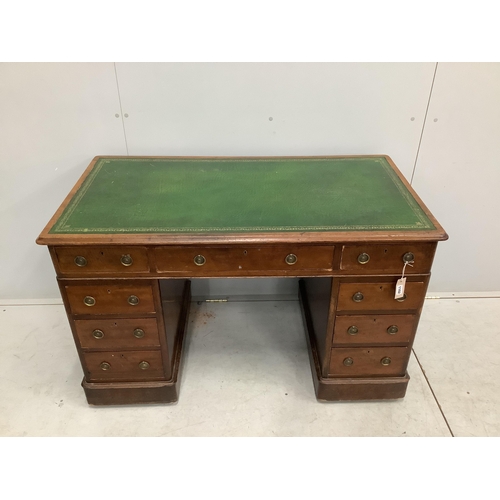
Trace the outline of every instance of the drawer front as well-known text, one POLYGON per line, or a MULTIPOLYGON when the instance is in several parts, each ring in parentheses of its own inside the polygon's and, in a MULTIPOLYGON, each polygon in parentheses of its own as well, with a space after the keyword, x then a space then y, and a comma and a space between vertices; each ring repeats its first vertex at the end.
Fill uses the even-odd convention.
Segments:
POLYGON ((394 282, 372 283, 344 283, 340 284, 337 311, 345 311, 408 310, 419 310, 425 297, 425 286, 424 282, 406 282, 405 292, 406 298, 403 300, 394 300, 396 279, 394 282))
POLYGON ((368 345, 388 343, 408 343, 411 339, 416 326, 417 319, 415 315, 354 315, 350 316, 338 316, 335 321, 333 340, 333 345, 340 344, 364 344, 368 345))
POLYGON ((133 348, 140 349, 144 347, 160 347, 157 321, 153 318, 120 318, 118 319, 109 319, 75 320, 75 328, 82 348, 87 349, 110 349, 133 348))
POLYGON ((336 348, 332 349, 329 371, 329 375, 340 377, 398 376, 402 376, 405 374, 407 365, 411 350, 406 347, 376 347, 364 348, 359 347, 355 348, 336 348))
POLYGON ((156 263, 158 272, 185 272, 192 275, 222 272, 229 272, 242 274, 247 271, 283 271, 292 274, 306 270, 332 270, 334 246, 274 246, 271 247, 156 247, 155 252, 156 263))
POLYGON ((161 355, 160 351, 109 351, 105 352, 91 352, 83 353, 84 361, 87 369, 89 381, 109 381, 113 380, 130 381, 156 380, 165 379, 164 374, 161 355))
POLYGON ((127 274, 128 273, 149 272, 149 266, 147 250, 145 247, 124 247, 120 246, 110 247, 55 247, 55 253, 61 273, 76 275, 83 275, 113 273, 127 274))
POLYGON ((405 269, 405 274, 425 274, 430 272, 436 246, 436 243, 430 244, 417 244, 389 245, 385 244, 375 245, 344 245, 342 252, 340 270, 355 274, 396 274, 401 273, 404 265, 403 257, 411 258, 413 256, 414 261, 412 267, 408 265, 405 269))
POLYGON ((65 288, 72 314, 127 314, 154 313, 155 311, 152 289, 150 285, 67 285, 65 288))

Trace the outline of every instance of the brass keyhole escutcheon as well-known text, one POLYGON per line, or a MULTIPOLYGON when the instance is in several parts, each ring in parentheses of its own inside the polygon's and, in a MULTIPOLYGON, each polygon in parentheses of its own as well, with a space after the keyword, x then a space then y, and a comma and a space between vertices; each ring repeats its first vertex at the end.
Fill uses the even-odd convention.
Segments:
POLYGON ((357 327, 353 325, 349 327, 348 332, 349 335, 356 335, 358 332, 359 331, 357 327))
POLYGON ((356 302, 360 302, 364 299, 364 295, 360 292, 357 292, 353 295, 352 299, 356 302))
POLYGON ((96 303, 96 301, 94 297, 90 296, 85 296, 83 301, 85 305, 90 307, 95 305, 96 303))
POLYGON ((146 370, 149 369, 150 365, 147 361, 141 361, 139 364, 139 368, 142 370, 146 370))
POLYGON ((107 362, 103 362, 100 364, 100 368, 105 371, 110 369, 111 367, 111 365, 107 362))
POLYGON ((74 263, 79 267, 85 267, 87 264, 87 260, 85 257, 81 256, 77 256, 76 258, 75 256, 74 263))
POLYGON ((389 366, 391 363, 391 358, 389 357, 385 357, 381 359, 381 364, 384 366, 389 366))
POLYGON ((392 325, 387 328, 387 333, 391 334, 392 335, 396 334, 398 331, 398 326, 396 325, 392 325))
POLYGON ((352 366, 354 362, 353 359, 354 358, 348 357, 343 360, 343 364, 346 366, 352 366))
POLYGON ((206 258, 202 255, 198 255, 194 257, 194 262, 197 266, 201 266, 205 264, 206 262, 206 258))
POLYGON ((407 296, 406 293, 403 295, 404 296, 398 299, 396 299, 397 301, 402 302, 405 300, 406 300, 407 296))
POLYGON ((141 328, 136 328, 133 333, 134 337, 138 338, 139 339, 144 337, 145 335, 145 334, 144 330, 140 329, 141 328))
POLYGON ((295 254, 291 253, 286 256, 285 261, 288 265, 292 265, 296 263, 297 261, 297 257, 295 254))
POLYGON ((103 331, 99 329, 94 329, 96 330, 93 330, 92 334, 95 339, 102 339, 104 337, 104 333, 103 331))
POLYGON ((133 260, 131 256, 128 254, 124 255, 123 254, 120 260, 122 265, 126 266, 127 267, 132 265, 133 264, 133 260))
POLYGON ((412 252, 408 252, 403 255, 403 262, 406 263, 410 263, 414 262, 415 258, 413 253, 412 252))
POLYGON ((361 253, 358 257, 358 262, 361 264, 365 264, 370 260, 370 256, 366 253, 361 253))
POLYGON ((133 306, 138 305, 139 303, 139 298, 137 296, 133 295, 132 295, 128 297, 128 303, 133 306))

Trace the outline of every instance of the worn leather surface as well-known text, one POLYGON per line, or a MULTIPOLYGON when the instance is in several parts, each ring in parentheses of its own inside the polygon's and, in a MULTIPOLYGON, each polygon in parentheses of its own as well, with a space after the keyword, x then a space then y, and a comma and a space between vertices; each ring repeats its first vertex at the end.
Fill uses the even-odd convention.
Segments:
POLYGON ((104 158, 99 160, 52 229, 50 233, 119 233, 315 231, 428 230, 435 227, 399 179, 384 157, 333 159, 216 159, 104 158))

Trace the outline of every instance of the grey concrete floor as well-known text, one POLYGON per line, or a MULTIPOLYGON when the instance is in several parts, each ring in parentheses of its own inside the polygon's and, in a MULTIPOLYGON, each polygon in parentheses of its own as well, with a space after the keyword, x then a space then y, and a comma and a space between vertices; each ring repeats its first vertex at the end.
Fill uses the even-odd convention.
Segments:
POLYGON ((500 299, 492 298, 427 300, 408 369, 411 377, 406 397, 401 400, 383 402, 319 403, 315 398, 300 309, 297 301, 260 301, 213 303, 193 303, 190 316, 179 403, 173 405, 106 407, 88 407, 81 386, 82 373, 63 307, 59 305, 0 305, 0 436, 461 436, 500 436, 500 299))

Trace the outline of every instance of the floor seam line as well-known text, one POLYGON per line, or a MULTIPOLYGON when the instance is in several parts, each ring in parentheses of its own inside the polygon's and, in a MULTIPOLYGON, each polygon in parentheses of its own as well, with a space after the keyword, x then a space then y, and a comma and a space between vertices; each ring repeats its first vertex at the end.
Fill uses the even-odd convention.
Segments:
POLYGON ((415 357, 424 377, 432 394, 437 405, 445 422, 452 437, 455 437, 442 408, 436 396, 427 376, 414 349, 412 347, 412 351, 415 357))

